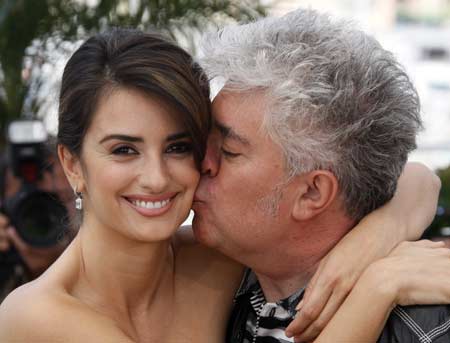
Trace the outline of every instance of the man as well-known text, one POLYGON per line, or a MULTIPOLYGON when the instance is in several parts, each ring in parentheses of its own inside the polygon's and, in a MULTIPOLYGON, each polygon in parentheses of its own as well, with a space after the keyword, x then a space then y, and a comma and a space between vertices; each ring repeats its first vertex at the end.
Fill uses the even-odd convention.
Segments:
MULTIPOLYGON (((224 78, 225 85, 213 102, 214 128, 203 165, 204 172, 195 198, 193 230, 199 240, 250 267, 236 296, 236 305, 229 325, 228 342, 288 342, 282 331, 292 319, 304 290, 323 258, 359 220, 391 199, 409 152, 415 148, 415 136, 421 126, 418 97, 408 78, 391 54, 381 48, 375 40, 342 21, 334 22, 328 17, 309 10, 300 10, 277 19, 269 18, 248 25, 226 28, 206 42, 204 64, 211 77, 224 78)), ((424 342, 444 342, 450 339, 446 323, 448 310, 443 306, 425 310, 421 308, 401 309, 391 316, 381 337, 381 341, 424 342), (433 328, 438 334, 427 336, 433 328), (424 324, 424 315, 430 316, 424 324)))
MULTIPOLYGON (((0 263, 2 267, 0 281, 0 302, 13 290, 17 287, 37 277, 41 274, 56 260, 66 247, 70 241, 74 233, 68 230, 66 235, 56 244, 49 247, 36 247, 24 241, 11 224, 9 219, 4 213, 0 212, 0 263), (15 249, 20 257, 20 260, 14 259, 14 262, 4 262, 11 249, 15 249)), ((71 218, 73 215, 73 193, 63 171, 61 166, 53 149, 49 149, 49 155, 46 161, 46 167, 41 178, 37 181, 36 186, 39 190, 47 192, 56 193, 65 206, 71 218)), ((1 190, 0 203, 17 195, 23 183, 19 178, 15 176, 3 155, 0 177, 1 190)), ((62 221, 68 218, 61 218, 62 221)))

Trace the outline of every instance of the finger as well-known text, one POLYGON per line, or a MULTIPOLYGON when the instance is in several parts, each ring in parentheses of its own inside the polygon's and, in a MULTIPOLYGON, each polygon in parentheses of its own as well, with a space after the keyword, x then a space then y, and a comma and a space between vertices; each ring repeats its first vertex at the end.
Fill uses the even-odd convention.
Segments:
POLYGON ((10 239, 8 237, 8 235, 5 227, 5 229, 0 228, 0 240, 6 240, 10 239))
POLYGON ((26 253, 30 248, 28 244, 21 239, 17 232, 13 227, 9 227, 7 230, 7 234, 9 238, 12 243, 20 253, 26 253))
POLYGON ((311 292, 314 288, 317 283, 318 280, 322 273, 323 265, 324 261, 322 261, 311 279, 308 283, 307 287, 305 289, 304 294, 302 300, 303 304, 309 297, 311 292))
POLYGON ((332 295, 317 319, 309 326, 298 335, 296 335, 296 339, 301 342, 310 341, 314 340, 320 333, 329 322, 334 315, 347 297, 348 292, 344 291, 335 291, 332 295))
POLYGON ((398 250, 402 250, 406 249, 407 250, 413 248, 418 248, 439 246, 442 244, 441 243, 434 241, 423 239, 422 240, 414 241, 404 241, 398 244, 397 246, 398 250))
POLYGON ((305 297, 297 307, 299 311, 293 321, 289 325, 286 329, 286 336, 291 337, 297 334, 302 332, 314 322, 319 316, 326 304, 332 294, 332 286, 319 287, 318 285, 313 288, 307 301, 305 297), (320 292, 319 288, 321 288, 322 292, 323 293, 319 294, 320 292))
POLYGON ((9 219, 5 216, 0 213, 0 232, 6 230, 6 229, 9 224, 9 219))
POLYGON ((435 256, 449 256, 450 254, 450 249, 449 249, 446 247, 435 247, 431 249, 429 249, 430 253, 430 255, 435 256))
POLYGON ((446 245, 444 241, 433 241, 434 244, 435 242, 435 247, 447 248, 446 247, 446 245))
POLYGON ((323 307, 331 294, 333 290, 333 285, 336 283, 335 274, 331 275, 327 272, 330 268, 329 259, 325 258, 320 263, 318 268, 309 282, 305 290, 302 300, 303 305, 310 303, 311 301, 316 302, 318 297, 326 296, 326 299, 320 299, 323 300, 323 307), (324 290, 321 294, 320 290, 324 290))
POLYGON ((398 245, 388 256, 396 256, 415 255, 419 253, 422 254, 433 250, 439 248, 445 248, 445 244, 443 242, 437 241, 423 240, 413 242, 403 242, 398 245))
MULTIPOLYGON (((9 236, 7 232, 7 227, 2 227, 0 224, 0 252, 5 252, 9 250, 11 245, 10 237, 9 236)), ((3 223, 7 223, 7 221, 3 221, 3 223)))
POLYGON ((442 241, 421 240, 417 241, 412 243, 418 246, 429 247, 440 247, 445 246, 445 243, 442 241))
POLYGON ((0 252, 5 252, 9 250, 10 248, 10 243, 8 239, 0 239, 0 252))
POLYGON ((10 249, 10 240, 5 229, 0 226, 0 252, 4 252, 10 249))

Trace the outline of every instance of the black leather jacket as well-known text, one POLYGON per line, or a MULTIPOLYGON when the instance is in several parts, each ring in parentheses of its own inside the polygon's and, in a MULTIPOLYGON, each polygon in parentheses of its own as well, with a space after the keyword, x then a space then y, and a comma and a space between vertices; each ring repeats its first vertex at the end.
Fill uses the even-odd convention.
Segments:
MULTIPOLYGON (((391 314, 378 340, 378 343, 396 343, 400 342, 409 343, 450 343, 450 305, 428 305, 426 306, 418 306, 396 307, 391 314)), ((236 295, 235 304, 228 324, 226 342, 229 343, 242 343, 244 338, 245 328, 247 317, 250 311, 254 311, 250 303, 250 293, 244 293, 236 295)), ((370 308, 366 314, 370 315, 370 308)))

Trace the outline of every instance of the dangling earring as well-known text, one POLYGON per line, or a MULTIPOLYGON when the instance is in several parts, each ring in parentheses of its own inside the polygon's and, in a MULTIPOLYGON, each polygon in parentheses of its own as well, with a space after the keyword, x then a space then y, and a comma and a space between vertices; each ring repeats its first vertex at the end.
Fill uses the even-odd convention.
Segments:
POLYGON ((82 210, 83 206, 83 200, 82 193, 77 191, 77 187, 75 187, 74 192, 76 196, 75 203, 75 208, 78 210, 82 210))

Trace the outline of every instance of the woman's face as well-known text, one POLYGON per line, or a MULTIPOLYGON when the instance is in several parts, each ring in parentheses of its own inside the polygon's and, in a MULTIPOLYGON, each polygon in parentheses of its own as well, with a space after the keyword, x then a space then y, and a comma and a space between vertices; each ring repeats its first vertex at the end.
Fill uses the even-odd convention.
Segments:
POLYGON ((182 223, 188 215, 199 178, 199 173, 195 166, 192 150, 192 143, 185 128, 175 116, 176 110, 158 98, 149 96, 136 90, 119 89, 107 94, 101 99, 91 124, 84 139, 80 162, 83 181, 84 222, 89 225, 93 224, 108 230, 112 229, 135 240, 144 241, 155 241, 169 238, 182 223))

